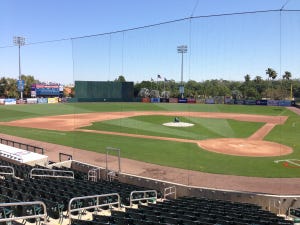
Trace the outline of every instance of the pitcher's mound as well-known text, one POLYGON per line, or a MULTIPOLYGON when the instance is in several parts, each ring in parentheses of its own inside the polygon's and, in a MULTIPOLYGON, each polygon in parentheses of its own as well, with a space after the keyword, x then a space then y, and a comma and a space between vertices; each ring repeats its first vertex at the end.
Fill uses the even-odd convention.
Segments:
POLYGON ((210 151, 225 154, 241 156, 262 157, 280 156, 285 155, 291 154, 293 151, 293 149, 287 146, 280 144, 272 142, 260 140, 253 140, 233 138, 223 138, 221 139, 212 139, 200 141, 198 143, 199 146, 204 149, 210 151))
POLYGON ((195 125, 191 123, 179 122, 168 122, 170 123, 166 123, 162 124, 165 126, 174 127, 190 127, 195 125))

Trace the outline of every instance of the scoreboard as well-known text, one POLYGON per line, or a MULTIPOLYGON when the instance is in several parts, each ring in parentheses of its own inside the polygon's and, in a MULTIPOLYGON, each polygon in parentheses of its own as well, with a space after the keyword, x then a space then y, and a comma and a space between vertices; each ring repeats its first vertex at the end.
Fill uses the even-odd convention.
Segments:
POLYGON ((63 86, 62 86, 58 84, 33 84, 31 87, 31 97, 58 97, 62 95, 63 91, 63 86))

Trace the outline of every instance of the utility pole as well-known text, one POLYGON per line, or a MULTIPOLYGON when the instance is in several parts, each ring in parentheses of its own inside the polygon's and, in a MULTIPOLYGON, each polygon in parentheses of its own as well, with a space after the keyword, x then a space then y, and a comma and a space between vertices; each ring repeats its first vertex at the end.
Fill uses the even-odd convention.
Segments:
POLYGON ((177 52, 181 54, 182 55, 181 64, 181 82, 179 92, 180 90, 181 98, 185 97, 184 96, 184 91, 183 76, 183 54, 186 53, 187 53, 187 45, 180 45, 182 46, 177 46, 177 52))
POLYGON ((25 39, 24 37, 16 36, 13 39, 14 45, 18 46, 19 50, 19 75, 18 88, 20 92, 20 97, 21 101, 23 98, 23 94, 24 84, 22 80, 21 79, 21 56, 20 52, 21 46, 25 45, 25 39))

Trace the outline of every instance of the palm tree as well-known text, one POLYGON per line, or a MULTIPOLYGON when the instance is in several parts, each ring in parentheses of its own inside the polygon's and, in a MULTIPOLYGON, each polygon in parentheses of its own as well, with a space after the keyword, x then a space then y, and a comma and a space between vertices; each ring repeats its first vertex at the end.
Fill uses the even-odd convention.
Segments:
MULTIPOLYGON (((286 80, 285 85, 285 93, 287 91, 288 87, 288 79, 289 81, 292 76, 291 72, 287 71, 286 70, 284 75, 282 75, 283 80, 286 80)), ((287 93, 284 94, 287 96, 287 93)))
POLYGON ((262 90, 260 89, 262 88, 261 85, 262 81, 262 77, 260 76, 256 76, 254 79, 255 87, 256 85, 256 90, 259 95, 258 97, 261 97, 262 90))
POLYGON ((267 76, 268 74, 268 78, 269 80, 272 76, 272 74, 274 70, 272 68, 268 68, 266 71, 267 76))
POLYGON ((283 79, 290 80, 290 79, 292 76, 291 72, 287 71, 286 70, 284 76, 283 74, 283 79))
MULTIPOLYGON (((272 80, 276 79, 277 75, 277 73, 274 69, 270 68, 269 67, 266 71, 266 74, 268 75, 268 79, 269 81, 271 77, 272 80)), ((272 84, 272 88, 273 90, 273 86, 272 84)))
POLYGON ((249 74, 248 74, 243 78, 245 79, 245 83, 249 83, 249 82, 251 78, 249 74))
POLYGON ((261 83, 262 79, 262 77, 260 76, 256 76, 254 80, 256 84, 257 82, 257 84, 261 83))
POLYGON ((248 93, 248 91, 250 88, 250 82, 251 78, 249 74, 248 74, 244 76, 245 81, 243 85, 242 84, 243 94, 244 98, 247 98, 248 97, 246 93, 248 93))

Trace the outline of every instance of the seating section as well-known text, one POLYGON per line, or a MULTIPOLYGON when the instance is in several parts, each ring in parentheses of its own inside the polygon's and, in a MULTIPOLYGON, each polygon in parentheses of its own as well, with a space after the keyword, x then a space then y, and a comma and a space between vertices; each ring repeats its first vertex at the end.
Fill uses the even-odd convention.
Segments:
MULTIPOLYGON (((49 216, 54 219, 58 219, 62 218, 63 212, 67 210, 69 201, 75 197, 117 193, 120 195, 122 204, 129 205, 129 199, 131 191, 142 190, 146 190, 145 188, 116 181, 110 182, 103 180, 95 182, 85 180, 61 178, 43 177, 36 177, 32 179, 27 176, 22 179, 10 177, 7 176, 5 179, 1 180, 0 193, 3 197, 1 202, 22 201, 43 201, 46 205, 49 216)), ((95 205, 95 199, 89 199, 91 200, 77 201, 72 204, 71 208, 76 208, 95 205)), ((102 199, 103 203, 108 203, 115 202, 118 200, 111 197, 107 197, 106 199, 102 199)))
MULTIPOLYGON (((192 225, 196 224, 211 225, 290 225, 294 223, 284 220, 284 219, 253 204, 232 202, 220 200, 214 200, 203 198, 188 197, 184 197, 174 200, 166 200, 162 202, 151 203, 151 201, 134 200, 138 207, 137 209, 126 207, 125 213, 122 211, 112 210, 110 216, 97 215, 93 215, 93 220, 88 221, 77 219, 72 219, 72 225, 87 225, 91 224, 96 225, 108 224, 115 225, 139 225, 143 224, 148 225, 157 224, 192 225)), ((40 201, 45 203, 49 217, 56 219, 63 219, 63 212, 67 211, 70 200, 75 197, 118 193, 121 198, 121 203, 126 206, 130 206, 130 192, 135 191, 148 190, 139 186, 131 185, 115 181, 111 181, 101 180, 96 182, 80 179, 76 179, 45 177, 39 177, 29 178, 28 174, 33 167, 26 165, 18 165, 0 159, 0 165, 6 165, 14 167, 17 178, 5 175, 0 184, 0 202, 17 202, 40 201)), ((43 208, 36 206, 26 207, 12 207, 8 208, 0 207, 0 218, 4 218, 22 215, 33 215, 41 212, 43 208)), ((73 202, 71 208, 80 208, 95 205, 96 198, 92 198, 87 200, 78 200, 73 202)), ((98 203, 102 204, 116 202, 116 197, 105 197, 98 203)), ((154 197, 152 193, 146 195, 138 193, 135 198, 154 197)), ((83 178, 82 174, 78 174, 77 178, 83 178)), ((158 191, 158 199, 162 196, 158 191)), ((66 168, 53 168, 56 169, 72 169, 66 168)), ((91 213, 95 210, 87 210, 91 213)), ((45 167, 37 166, 40 169, 45 167)))
POLYGON ((168 200, 163 202, 159 202, 155 204, 139 205, 139 209, 127 208, 125 212, 119 211, 112 211, 111 216, 93 215, 93 220, 86 223, 88 221, 72 220, 72 225, 91 224, 99 225, 106 224, 119 224, 138 225, 142 224, 149 225, 159 224, 172 225, 194 225, 198 224, 203 225, 290 225, 294 222, 284 220, 282 217, 279 217, 272 213, 261 209, 260 207, 253 204, 232 202, 220 200, 212 200, 204 198, 183 197, 176 200, 168 200))
MULTIPOLYGON (((17 163, 12 161, 11 162, 6 160, 0 159, 0 165, 6 166, 10 166, 14 168, 16 177, 18 177, 22 179, 28 178, 31 170, 33 168, 47 169, 49 168, 38 165, 34 166, 34 167, 29 165, 17 163)), ((75 179, 82 179, 82 180, 87 178, 87 173, 69 168, 65 167, 56 167, 54 165, 52 169, 59 170, 71 171, 75 173, 74 174, 75 179)), ((44 171, 43 174, 53 174, 50 172, 44 171)))
MULTIPOLYGON (((18 205, 20 206, 8 207, 0 207, 0 219, 22 216, 30 216, 39 214, 43 213, 43 210, 41 206, 39 205, 32 205, 24 206, 18 205)), ((7 190, 2 192, 4 193, 3 195, 1 191, 0 198, 0 202, 3 203, 8 203, 12 202, 16 203, 17 202, 22 202, 18 199, 16 199, 12 197, 7 197, 12 193, 9 193, 9 190, 7 190)), ((32 223, 37 221, 35 220, 37 219, 32 218, 27 220, 32 223)), ((8 223, 2 222, 0 222, 0 225, 5 225, 8 223)))
POLYGON ((28 177, 28 175, 30 171, 33 167, 25 164, 15 163, 17 162, 11 162, 6 160, 0 159, 0 165, 5 166, 10 166, 14 168, 15 172, 15 176, 20 178, 23 179, 26 177, 28 177))

